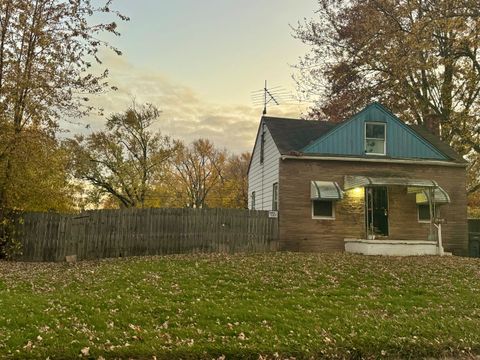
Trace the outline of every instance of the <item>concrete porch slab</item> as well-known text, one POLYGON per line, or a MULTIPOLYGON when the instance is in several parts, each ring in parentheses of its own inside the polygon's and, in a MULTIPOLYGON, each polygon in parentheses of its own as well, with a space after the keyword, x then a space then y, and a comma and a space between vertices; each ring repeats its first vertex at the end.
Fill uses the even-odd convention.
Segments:
POLYGON ((344 239, 345 243, 345 251, 349 253, 354 253, 358 254, 371 255, 398 256, 410 256, 433 255, 438 255, 438 249, 436 241, 422 240, 404 240, 380 239, 376 240, 360 239, 348 239, 344 239))

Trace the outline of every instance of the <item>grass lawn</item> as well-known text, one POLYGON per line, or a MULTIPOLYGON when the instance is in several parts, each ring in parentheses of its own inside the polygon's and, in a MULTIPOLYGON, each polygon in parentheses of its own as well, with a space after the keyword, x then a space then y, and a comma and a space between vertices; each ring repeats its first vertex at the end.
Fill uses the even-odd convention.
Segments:
POLYGON ((0 262, 0 358, 146 358, 223 358, 288 358, 336 357, 343 358, 385 358, 471 356, 480 354, 480 259, 424 257, 398 258, 367 257, 342 254, 308 254, 276 253, 263 255, 209 255, 136 258, 65 264, 37 264, 0 262))

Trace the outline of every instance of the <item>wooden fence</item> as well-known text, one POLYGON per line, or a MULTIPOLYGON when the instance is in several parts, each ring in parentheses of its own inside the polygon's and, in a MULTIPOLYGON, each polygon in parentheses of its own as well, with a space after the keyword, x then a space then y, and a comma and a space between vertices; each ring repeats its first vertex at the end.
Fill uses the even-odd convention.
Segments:
POLYGON ((229 209, 128 209, 124 210, 107 210, 89 211, 78 214, 36 213, 22 213, 18 226, 19 234, 23 248, 23 254, 20 260, 29 261, 65 261, 66 256, 76 255, 77 260, 133 256, 206 252, 262 252, 276 249, 277 231, 277 218, 270 218, 267 211, 260 211, 229 209))

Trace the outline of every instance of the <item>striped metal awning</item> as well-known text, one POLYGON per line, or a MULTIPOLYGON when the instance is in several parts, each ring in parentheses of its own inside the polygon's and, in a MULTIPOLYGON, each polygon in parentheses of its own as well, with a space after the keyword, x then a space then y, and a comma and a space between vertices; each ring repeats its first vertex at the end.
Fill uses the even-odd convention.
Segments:
MULTIPOLYGON (((408 188, 408 193, 416 193, 416 204, 429 204, 429 193, 430 193, 427 189, 423 188, 414 187, 412 188, 408 188)), ((439 186, 433 190, 433 199, 432 199, 435 204, 443 204, 450 203, 450 198, 447 192, 439 186)))
POLYGON ((382 186, 397 185, 410 187, 417 188, 437 188, 438 186, 437 182, 433 180, 423 179, 414 179, 399 177, 380 177, 358 176, 354 176, 348 175, 345 176, 344 187, 345 190, 361 187, 374 186, 382 186))
POLYGON ((343 198, 343 192, 338 184, 339 183, 328 181, 311 181, 311 200, 319 200, 323 199, 328 200, 339 200, 343 198))

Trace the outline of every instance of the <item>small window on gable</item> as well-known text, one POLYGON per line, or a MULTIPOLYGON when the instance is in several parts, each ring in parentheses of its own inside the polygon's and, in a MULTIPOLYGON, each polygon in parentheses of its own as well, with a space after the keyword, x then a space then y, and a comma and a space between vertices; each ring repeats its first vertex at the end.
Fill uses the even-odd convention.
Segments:
POLYGON ((330 200, 312 200, 312 217, 314 218, 325 219, 333 219, 335 218, 334 207, 334 202, 330 200))
POLYGON ((375 155, 386 155, 386 123, 382 123, 366 122, 365 125, 365 153, 375 155))

